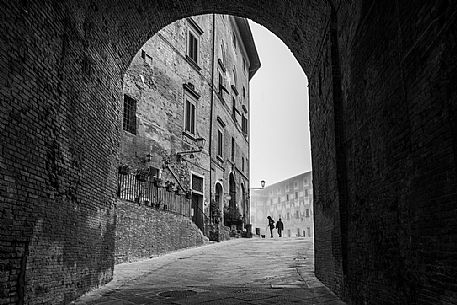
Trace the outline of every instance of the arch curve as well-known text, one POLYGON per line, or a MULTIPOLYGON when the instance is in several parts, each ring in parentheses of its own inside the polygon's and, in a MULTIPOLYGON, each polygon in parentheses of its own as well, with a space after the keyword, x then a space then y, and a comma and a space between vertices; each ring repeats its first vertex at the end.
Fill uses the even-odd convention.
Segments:
MULTIPOLYGON (((171 23, 182 18, 210 13, 225 14, 248 18, 264 26, 276 35, 289 47, 307 75, 311 73, 313 63, 318 53, 330 16, 330 7, 326 1, 309 0, 304 2, 300 0, 282 1, 265 1, 261 4, 257 1, 203 1, 198 3, 187 0, 167 0, 163 1, 142 1, 141 7, 136 7, 127 1, 122 2, 110 9, 108 16, 119 20, 110 20, 112 28, 112 45, 116 46, 117 52, 119 54, 121 73, 126 71, 134 56, 142 46, 149 39, 162 28, 171 23)), ((105 11, 100 11, 98 19, 106 20, 105 11)))

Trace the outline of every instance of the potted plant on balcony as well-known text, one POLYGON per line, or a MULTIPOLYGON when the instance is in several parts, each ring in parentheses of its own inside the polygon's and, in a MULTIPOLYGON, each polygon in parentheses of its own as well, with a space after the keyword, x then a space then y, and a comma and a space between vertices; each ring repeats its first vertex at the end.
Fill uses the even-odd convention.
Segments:
POLYGON ((170 192, 172 191, 174 186, 174 182, 170 181, 166 181, 165 184, 166 190, 170 192))
POLYGON ((149 177, 149 173, 147 169, 138 169, 136 172, 135 177, 137 181, 143 182, 147 181, 148 177, 149 177))
POLYGON ((192 191, 190 190, 188 190, 185 195, 186 199, 191 199, 192 197, 192 191))
POLYGON ((128 175, 130 172, 130 166, 126 164, 124 165, 120 165, 118 168, 118 173, 122 175, 128 175))

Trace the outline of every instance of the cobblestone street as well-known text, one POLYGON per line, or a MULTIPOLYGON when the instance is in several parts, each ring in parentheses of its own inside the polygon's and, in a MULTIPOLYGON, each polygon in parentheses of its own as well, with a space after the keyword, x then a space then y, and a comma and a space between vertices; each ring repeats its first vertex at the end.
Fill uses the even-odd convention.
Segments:
POLYGON ((344 304, 313 276, 313 243, 303 238, 281 238, 267 239, 253 238, 251 239, 235 239, 230 241, 209 244, 202 247, 183 250, 140 262, 122 264, 115 266, 114 279, 109 284, 85 295, 72 304, 82 304, 259 304, 344 304))

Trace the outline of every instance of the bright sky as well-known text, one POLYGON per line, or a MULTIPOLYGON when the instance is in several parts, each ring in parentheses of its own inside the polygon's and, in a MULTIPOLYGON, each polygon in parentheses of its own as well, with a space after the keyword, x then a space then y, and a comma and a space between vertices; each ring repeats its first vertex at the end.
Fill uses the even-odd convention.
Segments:
POLYGON ((254 38, 261 63, 261 67, 252 79, 250 83, 250 180, 251 187, 260 187, 260 181, 265 180, 267 186, 312 169, 311 166, 308 106, 308 80, 299 64, 289 49, 280 39, 267 29, 260 25, 249 20, 250 27, 254 38))

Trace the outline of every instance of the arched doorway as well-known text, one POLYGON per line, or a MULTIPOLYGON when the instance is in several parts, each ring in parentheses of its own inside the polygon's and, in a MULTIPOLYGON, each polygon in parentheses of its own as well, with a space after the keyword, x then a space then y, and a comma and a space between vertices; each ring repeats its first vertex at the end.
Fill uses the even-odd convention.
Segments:
POLYGON ((241 197, 240 199, 243 223, 243 227, 244 226, 249 223, 249 217, 248 208, 246 202, 246 193, 244 183, 241 183, 241 187, 240 185, 241 191, 241 197))
MULTIPOLYGON (((217 182, 215 186, 215 205, 219 211, 219 212, 223 210, 223 203, 224 197, 222 184, 218 182, 217 182)), ((214 220, 214 211, 210 211, 210 214, 213 218, 213 222, 214 220)))
POLYGON ((236 208, 236 187, 235 178, 233 173, 230 173, 229 178, 229 193, 230 197, 229 204, 229 208, 236 208))

